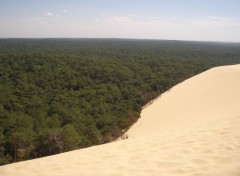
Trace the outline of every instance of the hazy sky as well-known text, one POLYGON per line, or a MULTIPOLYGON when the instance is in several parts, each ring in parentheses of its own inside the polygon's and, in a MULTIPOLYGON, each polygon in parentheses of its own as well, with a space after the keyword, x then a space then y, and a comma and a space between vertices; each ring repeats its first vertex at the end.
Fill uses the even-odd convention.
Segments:
POLYGON ((27 38, 31 37, 36 38, 64 37, 91 38, 130 38, 184 40, 217 41, 229 41, 240 42, 240 0, 0 0, 0 38, 14 38, 16 37, 27 38))

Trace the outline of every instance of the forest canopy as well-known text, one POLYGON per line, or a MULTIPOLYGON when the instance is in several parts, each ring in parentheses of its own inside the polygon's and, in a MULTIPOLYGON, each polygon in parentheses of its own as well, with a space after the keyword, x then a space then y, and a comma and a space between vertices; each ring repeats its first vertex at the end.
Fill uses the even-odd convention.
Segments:
POLYGON ((143 106, 178 83, 190 77, 215 66, 240 63, 240 43, 232 43, 197 42, 177 41, 149 40, 104 39, 0 39, 0 165, 23 160, 41 157, 90 146, 110 142, 117 138, 139 118, 143 106))

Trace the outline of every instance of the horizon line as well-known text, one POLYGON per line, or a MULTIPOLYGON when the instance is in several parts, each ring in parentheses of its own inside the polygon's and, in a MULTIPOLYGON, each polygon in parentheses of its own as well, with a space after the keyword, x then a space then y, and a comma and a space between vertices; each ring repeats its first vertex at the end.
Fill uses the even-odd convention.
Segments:
POLYGON ((240 43, 240 41, 222 41, 204 40, 193 40, 175 39, 161 39, 143 38, 132 38, 110 37, 0 37, 0 40, 5 39, 89 39, 89 40, 93 39, 102 40, 100 39, 109 40, 141 40, 158 41, 171 41, 192 42, 200 42, 217 43, 233 43, 237 44, 240 43))

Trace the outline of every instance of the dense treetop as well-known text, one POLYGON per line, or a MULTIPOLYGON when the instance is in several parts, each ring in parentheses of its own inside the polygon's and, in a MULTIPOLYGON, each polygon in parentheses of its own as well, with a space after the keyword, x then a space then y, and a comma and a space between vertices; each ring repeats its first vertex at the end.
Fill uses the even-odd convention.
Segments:
POLYGON ((71 150, 109 142, 117 138, 137 120, 143 106, 176 84, 211 67, 222 65, 240 63, 240 44, 234 43, 197 42, 177 41, 145 40, 105 39, 0 39, 0 164, 5 164, 17 161, 45 156, 71 150))

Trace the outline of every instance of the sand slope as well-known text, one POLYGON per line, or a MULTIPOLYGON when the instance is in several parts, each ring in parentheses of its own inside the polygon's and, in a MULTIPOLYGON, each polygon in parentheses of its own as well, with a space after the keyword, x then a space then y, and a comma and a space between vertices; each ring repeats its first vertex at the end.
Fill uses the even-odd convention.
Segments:
POLYGON ((108 144, 75 151, 49 157, 7 165, 0 167, 0 176, 63 176, 93 175, 130 176, 134 175, 151 176, 234 176, 240 176, 240 65, 215 68, 196 76, 176 86, 156 100, 153 104, 143 110, 141 119, 127 132, 129 139, 108 144))
POLYGON ((183 128, 195 125, 199 125, 201 123, 205 123, 226 117, 235 117, 240 115, 240 65, 236 65, 232 66, 226 66, 214 68, 185 81, 172 88, 169 92, 165 93, 153 103, 153 104, 142 111, 141 118, 132 128, 128 133, 130 136, 134 137, 151 134, 155 132, 159 133, 166 130, 168 131, 173 128, 183 128))

